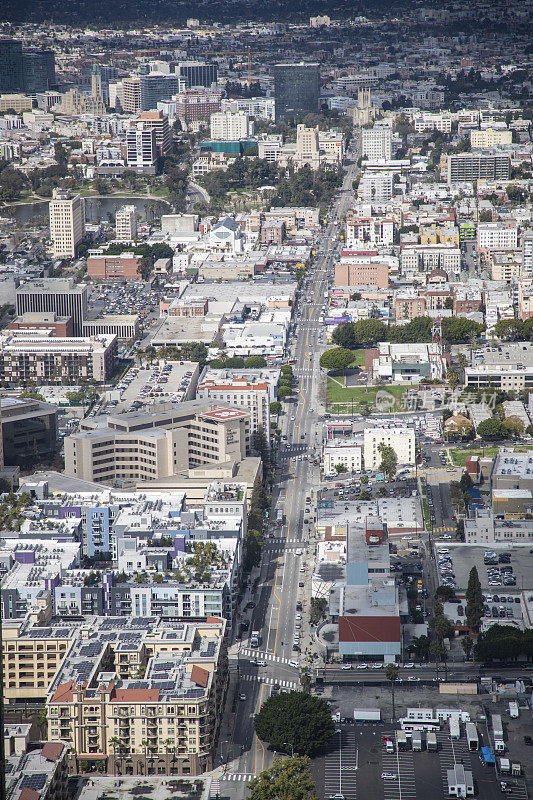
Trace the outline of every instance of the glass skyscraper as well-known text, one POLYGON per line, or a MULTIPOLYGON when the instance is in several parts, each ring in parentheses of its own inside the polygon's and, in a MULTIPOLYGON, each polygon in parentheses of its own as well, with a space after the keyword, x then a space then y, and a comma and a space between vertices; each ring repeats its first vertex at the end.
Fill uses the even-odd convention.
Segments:
POLYGON ((299 114, 317 113, 319 109, 320 83, 319 65, 315 63, 293 63, 291 64, 276 64, 273 68, 275 95, 275 113, 276 121, 290 114, 299 114))

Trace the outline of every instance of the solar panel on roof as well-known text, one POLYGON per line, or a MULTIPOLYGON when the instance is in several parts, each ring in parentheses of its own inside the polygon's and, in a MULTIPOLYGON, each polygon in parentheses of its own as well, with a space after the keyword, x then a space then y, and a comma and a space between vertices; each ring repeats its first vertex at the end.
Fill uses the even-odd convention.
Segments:
POLYGON ((21 783, 21 787, 26 787, 38 791, 44 787, 47 778, 46 774, 42 773, 37 773, 35 774, 27 775, 23 777, 21 783))

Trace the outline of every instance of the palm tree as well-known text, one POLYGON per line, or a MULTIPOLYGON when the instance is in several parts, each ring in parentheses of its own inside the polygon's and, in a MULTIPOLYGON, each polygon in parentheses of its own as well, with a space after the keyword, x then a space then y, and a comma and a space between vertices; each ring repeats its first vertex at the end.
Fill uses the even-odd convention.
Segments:
POLYGON ((398 679, 399 673, 399 668, 395 663, 391 663, 387 665, 385 671, 385 675, 387 679, 390 683, 392 702, 392 714, 394 720, 395 718, 395 683, 398 679))

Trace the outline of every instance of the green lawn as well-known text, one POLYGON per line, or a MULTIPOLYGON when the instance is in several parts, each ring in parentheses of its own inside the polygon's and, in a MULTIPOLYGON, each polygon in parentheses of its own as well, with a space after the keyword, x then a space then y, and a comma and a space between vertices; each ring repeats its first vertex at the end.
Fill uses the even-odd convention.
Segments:
POLYGON ((401 401, 407 390, 407 387, 399 386, 371 387, 346 387, 344 376, 334 378, 328 377, 327 382, 328 407, 333 405, 332 410, 340 413, 352 410, 352 401, 354 412, 366 411, 368 406, 372 410, 383 413, 387 411, 402 410, 402 405, 401 401), (387 402, 376 407, 376 397, 378 393, 383 402, 388 400, 387 395, 394 398, 395 404, 390 401, 390 408, 387 408, 387 402), (343 410, 342 405, 347 406, 343 410))
POLYGON ((365 349, 354 350, 354 359, 353 364, 363 369, 365 365, 365 349))
MULTIPOLYGON (((499 448, 494 446, 485 446, 484 448, 480 447, 468 449, 460 449, 450 450, 450 455, 455 466, 464 467, 466 463, 466 458, 470 456, 477 456, 489 458, 493 458, 498 452, 499 448)), ((512 448, 512 449, 518 452, 524 452, 532 448, 525 446, 519 446, 512 448)))

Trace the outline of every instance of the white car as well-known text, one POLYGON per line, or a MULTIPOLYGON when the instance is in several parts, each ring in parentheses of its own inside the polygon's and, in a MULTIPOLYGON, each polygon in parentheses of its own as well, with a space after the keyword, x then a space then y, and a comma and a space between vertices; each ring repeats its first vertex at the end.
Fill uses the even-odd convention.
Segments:
POLYGON ((290 660, 289 662, 289 666, 290 666, 297 669, 299 668, 299 662, 296 660, 290 660))
POLYGON ((364 663, 360 663, 359 665, 358 663, 356 669, 360 670, 367 669, 368 669, 368 664, 364 663))
POLYGON ((384 779, 397 779, 397 775, 395 773, 383 772, 382 771, 381 778, 384 779))
POLYGON ((352 665, 350 664, 345 664, 341 665, 340 669, 344 670, 348 670, 352 669, 352 665))
POLYGON ((258 666, 262 667, 266 667, 267 666, 267 662, 264 660, 259 660, 256 662, 258 666))
POLYGON ((412 662, 409 662, 404 664, 404 668, 407 669, 411 669, 416 668, 416 664, 412 662))

